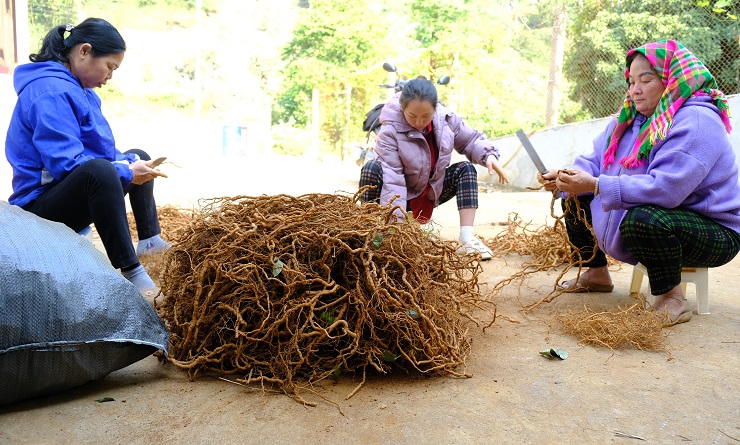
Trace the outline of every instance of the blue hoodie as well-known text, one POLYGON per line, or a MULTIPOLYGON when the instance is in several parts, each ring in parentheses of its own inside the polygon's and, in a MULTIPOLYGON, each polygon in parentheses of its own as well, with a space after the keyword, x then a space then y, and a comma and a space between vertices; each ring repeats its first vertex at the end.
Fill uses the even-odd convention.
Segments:
POLYGON ((13 192, 9 199, 10 203, 22 207, 32 201, 63 179, 77 167, 94 158, 106 159, 113 163, 125 188, 134 176, 129 164, 139 159, 134 155, 125 155, 116 149, 112 131, 101 110, 101 100, 92 89, 82 88, 79 82, 65 66, 57 62, 38 62, 18 66, 14 72, 14 84, 18 97, 11 119, 6 140, 6 156, 13 169, 13 192))
POLYGON ((717 109, 708 96, 689 98, 674 115, 674 122, 665 139, 656 143, 650 152, 648 161, 638 168, 627 169, 620 165, 619 161, 630 153, 642 125, 647 118, 638 113, 636 119, 620 140, 614 162, 607 169, 603 169, 603 158, 608 139, 616 123, 616 119, 612 120, 604 132, 594 140, 594 151, 588 155, 578 157, 573 165, 599 178, 600 192, 591 203, 592 225, 600 248, 615 259, 632 264, 638 262, 624 246, 619 227, 628 209, 636 206, 650 204, 669 209, 680 207, 694 211, 736 232, 740 232, 740 191, 738 167, 735 155, 717 109))

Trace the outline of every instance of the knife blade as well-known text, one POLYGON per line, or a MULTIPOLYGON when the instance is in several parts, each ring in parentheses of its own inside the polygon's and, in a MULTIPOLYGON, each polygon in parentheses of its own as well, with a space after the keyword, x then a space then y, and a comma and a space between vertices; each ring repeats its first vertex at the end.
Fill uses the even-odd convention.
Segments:
POLYGON ((531 159, 540 173, 545 174, 548 170, 544 165, 538 154, 534 148, 526 134, 520 129, 516 131, 517 138, 518 137, 525 149, 531 159))

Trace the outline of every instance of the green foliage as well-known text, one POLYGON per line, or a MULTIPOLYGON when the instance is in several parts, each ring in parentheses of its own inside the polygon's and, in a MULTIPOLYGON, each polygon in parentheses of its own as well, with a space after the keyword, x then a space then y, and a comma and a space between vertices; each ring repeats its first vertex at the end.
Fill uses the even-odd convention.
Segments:
POLYGON ((565 75, 574 83, 569 98, 580 104, 592 117, 601 117, 615 112, 622 103, 626 89, 626 84, 623 74, 625 67, 625 55, 628 50, 646 43, 663 39, 678 40, 693 51, 708 67, 718 81, 720 88, 728 94, 740 91, 739 67, 737 61, 740 57, 737 22, 723 18, 712 12, 708 3, 703 6, 691 0, 607 0, 590 2, 574 14, 569 32, 573 39, 565 66, 565 75))
POLYGON ((306 151, 306 147, 310 146, 310 132, 305 129, 297 128, 294 121, 277 124, 273 126, 273 151, 279 154, 286 154, 296 156, 303 155, 306 151))
POLYGON ((387 100, 387 91, 377 86, 388 81, 388 75, 378 67, 386 60, 399 67, 398 76, 404 80, 423 74, 432 80, 448 74, 453 79, 450 85, 438 88, 440 99, 465 118, 469 125, 484 131, 490 136, 510 133, 522 126, 535 127, 543 125, 546 99, 543 90, 547 84, 550 30, 553 12, 534 1, 518 5, 517 14, 513 14, 508 3, 490 0, 470 1, 459 0, 363 1, 344 3, 334 0, 313 1, 311 8, 303 12, 290 41, 283 49, 284 68, 281 72, 281 82, 273 107, 273 122, 286 121, 291 118, 300 126, 308 125, 311 119, 311 90, 319 89, 321 139, 335 150, 341 150, 342 138, 365 140, 360 127, 367 111, 378 103, 387 100), (348 84, 352 87, 350 104, 351 121, 347 122, 346 88, 348 84))
POLYGON ((28 0, 29 27, 31 47, 31 51, 35 52, 40 48, 43 37, 53 28, 57 26, 69 23, 77 23, 77 6, 75 0, 28 0))

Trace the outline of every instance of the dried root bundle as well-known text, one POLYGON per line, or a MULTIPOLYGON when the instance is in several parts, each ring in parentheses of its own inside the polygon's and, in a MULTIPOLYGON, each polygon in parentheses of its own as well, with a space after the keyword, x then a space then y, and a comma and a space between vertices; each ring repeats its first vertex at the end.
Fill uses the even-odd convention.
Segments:
MULTIPOLYGON (((167 241, 171 241, 181 236, 187 229, 194 216, 194 212, 190 210, 184 209, 169 205, 165 205, 157 208, 158 215, 161 229, 161 237, 167 241)), ((140 259, 141 263, 155 282, 159 284, 159 278, 164 266, 164 256, 161 254, 153 254, 140 259)), ((128 212, 127 216, 132 237, 134 241, 138 241, 135 219, 132 212, 128 212)))
MULTIPOLYGON (((165 205, 157 208, 160 226, 162 230, 161 237, 166 240, 170 241, 178 238, 187 227, 193 217, 193 211, 169 205, 165 205)), ((128 212, 127 217, 132 237, 134 241, 138 241, 137 228, 135 219, 132 212, 128 212)))
POLYGON ((463 366, 471 345, 464 326, 466 319, 477 323, 471 311, 486 304, 480 296, 478 277, 481 271, 479 261, 455 255, 455 245, 423 232, 418 224, 412 222, 396 223, 391 208, 372 204, 358 204, 358 196, 311 194, 297 197, 282 195, 274 196, 221 198, 209 200, 165 256, 166 263, 162 278, 162 294, 166 296, 156 307, 171 332, 170 361, 194 378, 203 371, 237 375, 240 383, 276 383, 288 394, 307 404, 299 394, 302 388, 324 378, 362 371, 363 380, 351 395, 363 385, 368 367, 384 374, 393 362, 424 372, 468 376, 457 368, 463 366))
POLYGON ((484 241, 494 252, 498 256, 514 253, 521 255, 527 255, 531 257, 531 262, 523 264, 524 270, 532 267, 542 270, 542 268, 555 268, 571 260, 572 255, 567 239, 567 233, 564 225, 558 221, 552 226, 543 225, 535 228, 531 228, 531 223, 524 222, 518 214, 514 212, 509 214, 507 224, 507 230, 484 241))
POLYGON ((564 333, 575 335, 580 339, 579 344, 603 346, 613 349, 633 348, 644 350, 666 351, 665 342, 667 336, 662 330, 666 322, 666 316, 645 308, 644 298, 626 309, 617 308, 613 310, 598 312, 585 307, 583 311, 557 315, 556 320, 561 324, 564 333))

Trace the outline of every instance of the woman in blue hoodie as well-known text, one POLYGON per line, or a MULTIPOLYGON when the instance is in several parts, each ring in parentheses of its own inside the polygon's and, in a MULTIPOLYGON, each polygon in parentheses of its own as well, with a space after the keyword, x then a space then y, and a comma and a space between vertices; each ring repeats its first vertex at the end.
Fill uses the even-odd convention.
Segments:
POLYGON ((165 175, 152 167, 150 157, 142 150, 117 151, 111 129, 101 110, 101 101, 93 89, 104 86, 123 61, 126 45, 119 32, 106 20, 90 17, 76 26, 70 25, 54 27, 45 37, 39 52, 30 56, 31 63, 18 66, 14 72, 14 84, 18 97, 6 137, 6 156, 13 169, 13 192, 8 201, 45 219, 61 222, 78 233, 94 223, 113 267, 121 269, 121 273, 141 291, 155 286, 140 262, 138 257, 167 249, 170 245, 161 239, 156 206, 153 196, 153 179, 165 175), (124 198, 129 195, 140 241, 134 250, 129 229, 124 198))
POLYGON ((627 52, 625 76, 629 87, 619 115, 594 142, 594 152, 576 159, 574 169, 548 172, 537 177, 547 190, 557 189, 577 198, 593 228, 598 246, 587 227, 570 214, 565 216, 570 241, 580 249, 584 261, 594 253, 592 261, 583 264, 589 268, 578 278, 564 282, 560 286, 571 292, 610 292, 613 288, 604 253, 629 264, 641 263, 647 268, 655 310, 667 312, 672 325, 690 320, 692 312, 686 309, 681 285, 681 267, 716 267, 731 261, 740 250, 740 189, 738 183, 738 166, 727 134, 731 129, 727 102, 709 71, 689 50, 676 41, 663 40, 627 52))

